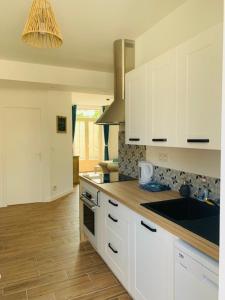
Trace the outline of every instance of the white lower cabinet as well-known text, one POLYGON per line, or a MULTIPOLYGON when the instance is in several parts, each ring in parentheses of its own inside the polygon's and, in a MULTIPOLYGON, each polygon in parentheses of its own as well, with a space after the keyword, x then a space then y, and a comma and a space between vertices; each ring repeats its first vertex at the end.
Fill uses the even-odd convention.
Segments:
POLYGON ((131 210, 114 199, 101 192, 101 215, 102 217, 101 244, 99 253, 113 272, 129 293, 135 300, 174 300, 174 243, 175 237, 157 225, 135 213, 131 210))
POLYGON ((130 262, 131 266, 131 283, 132 289, 131 293, 135 300, 174 300, 174 257, 173 253, 175 237, 158 226, 138 215, 136 215, 131 236, 131 249, 132 249, 130 262))
POLYGON ((102 244, 101 248, 102 250, 101 255, 107 264, 119 280, 124 286, 130 293, 130 277, 131 275, 129 262, 130 260, 130 250, 129 246, 130 234, 130 229, 132 222, 132 217, 133 213, 126 207, 119 202, 105 194, 101 192, 101 203, 104 202, 103 207, 104 205, 103 227, 102 244))

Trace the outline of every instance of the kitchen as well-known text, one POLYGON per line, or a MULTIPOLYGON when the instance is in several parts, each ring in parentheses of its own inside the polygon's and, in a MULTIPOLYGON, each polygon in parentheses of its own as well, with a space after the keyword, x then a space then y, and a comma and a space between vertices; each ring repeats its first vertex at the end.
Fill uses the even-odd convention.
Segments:
POLYGON ((88 239, 128 292, 135 299, 197 299, 218 299, 219 220, 220 178, 219 172, 221 123, 222 63, 222 25, 218 24, 200 33, 153 59, 137 65, 141 50, 145 55, 146 38, 155 32, 146 33, 135 42, 128 40, 117 40, 114 44, 115 100, 105 113, 97 120, 97 124, 120 125, 119 142, 119 173, 85 173, 80 175, 80 208, 81 240, 88 239), (180 168, 179 163, 186 159, 188 164, 180 168), (211 165, 211 160, 217 163, 217 168, 211 165), (132 180, 139 177, 139 182, 132 180), (142 161, 148 159, 153 163, 142 161))
POLYGON ((87 299, 129 300, 223 300, 225 296, 225 255, 224 224, 225 218, 224 151, 225 147, 224 88, 224 0, 141 0, 108 1, 107 7, 103 0, 62 0, 16 0, 13 8, 7 0, 1 3, 0 20, 3 39, 0 54, 0 300, 82 300, 87 299), (46 31, 50 17, 53 25, 46 31), (30 23, 37 31, 29 30, 30 23), (32 23, 37 17, 40 22, 32 23))

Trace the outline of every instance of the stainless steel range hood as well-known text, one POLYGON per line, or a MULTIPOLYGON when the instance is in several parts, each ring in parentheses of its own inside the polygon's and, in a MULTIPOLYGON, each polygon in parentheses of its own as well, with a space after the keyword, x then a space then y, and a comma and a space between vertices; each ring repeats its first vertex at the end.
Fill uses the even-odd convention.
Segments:
POLYGON ((125 74, 135 68, 135 42, 131 40, 121 39, 114 42, 114 101, 105 111, 96 122, 96 124, 101 125, 107 124, 112 125, 118 125, 125 122, 125 74))

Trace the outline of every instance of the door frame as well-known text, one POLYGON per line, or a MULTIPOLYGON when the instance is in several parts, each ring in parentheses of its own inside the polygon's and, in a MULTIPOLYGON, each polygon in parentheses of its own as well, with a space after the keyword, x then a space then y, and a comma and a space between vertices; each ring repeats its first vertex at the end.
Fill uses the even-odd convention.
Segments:
MULTIPOLYGON (((17 109, 34 110, 39 111, 40 115, 40 148, 42 157, 43 158, 43 146, 42 125, 43 122, 42 117, 42 111, 41 107, 31 106, 17 106, 11 105, 13 106, 4 106, 0 107, 0 117, 1 115, 0 123, 0 128, 2 128, 2 129, 0 133, 0 141, 2 145, 2 150, 0 154, 1 158, 0 166, 1 164, 2 166, 2 204, 0 201, 0 207, 7 207, 8 205, 7 201, 6 184, 6 169, 5 160, 6 162, 5 155, 6 155, 4 146, 5 134, 3 129, 4 124, 3 123, 3 114, 5 109, 17 109)), ((41 176, 40 181, 40 195, 41 199, 37 202, 44 202, 44 196, 43 191, 44 193, 43 183, 43 179, 42 181, 44 169, 43 166, 43 159, 42 159, 40 161, 41 176)))

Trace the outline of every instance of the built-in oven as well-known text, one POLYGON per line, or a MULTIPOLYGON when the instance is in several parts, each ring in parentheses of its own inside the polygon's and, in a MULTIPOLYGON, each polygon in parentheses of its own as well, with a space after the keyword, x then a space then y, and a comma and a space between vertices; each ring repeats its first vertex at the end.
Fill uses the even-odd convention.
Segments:
POLYGON ((95 247, 97 247, 97 232, 96 227, 98 208, 98 192, 93 194, 88 191, 84 190, 80 196, 80 200, 82 201, 83 205, 83 229, 85 234, 90 241, 93 245, 95 247))

